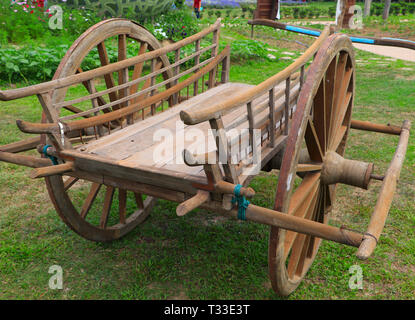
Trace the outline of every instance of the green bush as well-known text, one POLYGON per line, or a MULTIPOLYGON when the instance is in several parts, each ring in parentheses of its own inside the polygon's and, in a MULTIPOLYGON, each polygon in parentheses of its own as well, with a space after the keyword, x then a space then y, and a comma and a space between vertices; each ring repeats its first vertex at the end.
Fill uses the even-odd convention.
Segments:
POLYGON ((293 10, 293 17, 296 19, 298 19, 299 15, 300 8, 298 7, 294 7, 293 10))
POLYGON ((328 9, 328 14, 330 18, 334 18, 336 15, 336 7, 334 6, 330 6, 328 9))
POLYGON ((372 3, 371 10, 371 15, 375 15, 378 16, 382 15, 383 11, 384 5, 380 3, 372 3))
POLYGON ((390 9, 390 13, 393 15, 399 15, 401 11, 401 5, 398 3, 392 3, 390 9))
POLYGON ((412 14, 415 13, 415 3, 409 3, 408 6, 408 12, 412 14))
POLYGON ((299 17, 303 19, 307 16, 307 10, 304 8, 300 8, 299 13, 299 17))
POLYGON ((220 10, 216 10, 215 13, 216 17, 219 18, 220 18, 222 13, 221 12, 220 10))
MULTIPOLYGON (((254 61, 254 59, 258 59, 269 60, 268 56, 269 52, 267 49, 269 46, 262 42, 254 40, 236 40, 231 43, 231 60, 235 62, 254 61)), ((274 51, 273 54, 275 56, 274 51)))
POLYGON ((102 20, 94 13, 87 10, 63 10, 63 30, 53 30, 49 28, 48 23, 49 19, 48 12, 43 12, 38 8, 30 8, 17 4, 11 5, 2 1, 0 6, 0 10, 1 39, 7 38, 7 42, 12 43, 21 43, 39 40, 48 39, 52 36, 63 38, 75 39, 87 29, 94 24, 102 20))
POLYGON ((192 10, 185 8, 181 10, 172 10, 163 15, 159 16, 155 21, 155 23, 149 23, 145 24, 145 27, 160 40, 169 39, 174 41, 178 41, 182 39, 192 35, 200 31, 200 29, 196 20, 193 15, 192 10))

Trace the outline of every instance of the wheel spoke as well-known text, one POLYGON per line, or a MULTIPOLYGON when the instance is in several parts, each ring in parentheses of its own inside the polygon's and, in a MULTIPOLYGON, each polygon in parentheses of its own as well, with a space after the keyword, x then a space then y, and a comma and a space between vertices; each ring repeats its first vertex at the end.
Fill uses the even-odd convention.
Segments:
POLYGON ((119 189, 119 195, 118 193, 119 199, 119 219, 120 223, 125 224, 126 222, 126 209, 127 191, 123 189, 119 189))
POLYGON ((322 162, 323 160, 324 155, 321 148, 318 136, 317 135, 315 128, 312 122, 312 121, 309 120, 307 126, 305 134, 305 138, 307 147, 311 160, 317 162, 322 162))
MULTIPOLYGON (((313 220, 322 223, 324 223, 324 216, 327 205, 327 193, 328 191, 327 186, 323 185, 321 188, 321 192, 320 192, 318 205, 313 217, 313 220)), ((312 257, 314 250, 314 246, 316 242, 316 238, 314 236, 310 236, 310 240, 308 248, 306 252, 307 257, 310 258, 312 257)))
MULTIPOLYGON (((302 270, 302 264, 304 259, 302 259, 304 255, 303 253, 305 248, 308 247, 309 240, 309 236, 304 234, 299 234, 296 238, 292 247, 291 254, 288 266, 288 273, 290 277, 298 273, 300 265, 302 270)), ((316 208, 315 207, 319 193, 317 191, 314 196, 312 201, 306 211, 305 219, 310 219, 314 214, 316 208)))
POLYGON ((329 137, 332 137, 334 131, 336 127, 333 125, 335 122, 341 107, 341 103, 339 103, 343 97, 343 81, 345 73, 348 57, 348 52, 342 52, 339 54, 337 66, 335 83, 333 100, 334 102, 330 122, 332 125, 330 130, 329 137))
POLYGON ((317 135, 318 135, 321 147, 324 154, 327 150, 326 122, 326 114, 325 95, 325 91, 324 78, 323 81, 320 85, 318 90, 314 99, 314 108, 313 121, 317 135))
POLYGON ((340 145, 347 131, 347 127, 346 125, 342 125, 337 131, 332 143, 330 146, 330 150, 336 151, 340 145))
POLYGON ((134 193, 137 206, 139 209, 143 209, 144 208, 144 204, 142 194, 140 193, 134 193))
POLYGON ((70 189, 79 179, 80 178, 74 177, 68 177, 64 183, 64 190, 66 191, 70 189))
POLYGON ((298 164, 297 167, 296 171, 299 172, 303 172, 318 171, 322 170, 323 164, 321 163, 317 163, 319 164, 298 164))
MULTIPOLYGON (((337 145, 339 144, 336 145, 336 140, 339 129, 340 128, 341 130, 341 127, 348 112, 350 104, 352 97, 352 92, 348 92, 345 98, 342 102, 343 104, 341 109, 339 112, 338 116, 335 120, 334 125, 335 128, 332 135, 331 136, 331 140, 329 143, 329 150, 333 150, 332 146, 339 146, 337 145)), ((336 147, 334 150, 338 149, 336 147)))
POLYGON ((338 127, 343 121, 347 111, 352 96, 352 92, 348 92, 353 73, 352 68, 348 68, 345 72, 344 78, 342 80, 341 87, 339 91, 336 108, 333 112, 332 120, 331 123, 332 125, 330 129, 329 139, 331 139, 335 133, 338 127))
POLYGON ((335 84, 336 74, 337 59, 333 59, 328 68, 324 79, 325 93, 326 118, 326 136, 327 138, 330 131, 331 121, 333 110, 334 87, 335 84))
MULTIPOLYGON (((306 216, 309 211, 312 204, 313 203, 315 203, 315 199, 317 198, 319 188, 319 184, 317 182, 311 189, 308 193, 307 197, 305 198, 303 202, 296 210, 293 214, 294 215, 301 218, 306 218, 306 216)), ((300 235, 296 232, 287 230, 286 232, 284 246, 284 252, 285 258, 283 259, 286 259, 294 242, 297 238, 300 235)))
MULTIPOLYGON (((109 64, 109 60, 104 41, 97 45, 101 66, 105 66, 109 64)), ((115 84, 113 76, 110 72, 109 74, 105 74, 104 77, 107 89, 109 89, 115 86, 115 84)), ((108 94, 111 102, 118 100, 117 94, 116 92, 112 92, 108 94)), ((114 105, 113 109, 118 109, 119 107, 114 105)))
POLYGON ((101 187, 101 184, 95 183, 93 183, 91 187, 90 191, 81 209, 80 216, 85 219, 97 195, 101 187))
MULTIPOLYGON (((134 66, 134 72, 133 70, 132 80, 135 80, 141 77, 143 69, 144 63, 145 62, 140 62, 134 66)), ((138 55, 140 55, 144 54, 147 50, 148 46, 147 43, 144 43, 142 42, 140 47, 138 55)), ((134 94, 138 91, 139 85, 140 84, 134 84, 130 89, 130 94, 134 94)), ((131 102, 131 104, 133 104, 137 102, 135 98, 131 102)))
POLYGON ((321 174, 319 173, 311 173, 307 174, 293 194, 291 198, 290 205, 288 211, 289 215, 296 215, 299 208, 306 200, 309 196, 315 189, 318 185, 321 174))
MULTIPOLYGON (((122 34, 118 36, 118 61, 121 61, 127 59, 127 38, 125 34, 122 34)), ((118 73, 118 84, 121 85, 127 82, 128 82, 128 68, 117 71, 119 72, 118 73)), ((127 92, 128 88, 126 88, 118 90, 118 96, 120 100, 129 94, 127 92)), ((123 102, 122 106, 124 107, 128 104, 123 102)))
POLYGON ((107 186, 106 194, 105 195, 103 208, 100 223, 100 227, 104 229, 105 229, 107 225, 108 219, 111 210, 112 200, 113 202, 113 197, 115 190, 115 188, 110 186, 107 186))

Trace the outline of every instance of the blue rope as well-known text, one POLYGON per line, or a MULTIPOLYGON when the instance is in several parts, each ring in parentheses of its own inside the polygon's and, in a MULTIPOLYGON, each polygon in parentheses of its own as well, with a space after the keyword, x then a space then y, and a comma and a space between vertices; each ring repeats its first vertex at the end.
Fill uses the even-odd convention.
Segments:
POLYGON ((53 146, 49 145, 45 145, 43 149, 43 154, 47 157, 52 161, 53 165, 58 165, 58 163, 57 158, 53 156, 48 154, 47 151, 48 148, 53 146))
POLYGON ((238 211, 237 218, 241 220, 246 220, 246 208, 249 206, 250 202, 243 196, 241 196, 240 191, 242 187, 243 186, 239 184, 235 186, 234 191, 235 196, 236 197, 232 198, 232 204, 238 203, 238 211))

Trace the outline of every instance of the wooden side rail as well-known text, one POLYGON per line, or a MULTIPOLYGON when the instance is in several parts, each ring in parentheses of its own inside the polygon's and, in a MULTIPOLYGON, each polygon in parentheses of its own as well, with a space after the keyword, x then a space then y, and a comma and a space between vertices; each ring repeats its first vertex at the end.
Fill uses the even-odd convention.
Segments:
POLYGON ((126 107, 107 113, 83 119, 73 121, 66 123, 61 122, 57 123, 34 123, 18 120, 16 122, 19 128, 22 132, 39 134, 46 133, 67 133, 73 131, 106 124, 114 120, 125 117, 142 109, 164 100, 190 85, 194 83, 199 79, 216 68, 221 63, 227 63, 230 52, 230 48, 228 45, 224 50, 213 59, 204 67, 190 77, 174 86, 162 92, 144 99, 137 103, 134 103, 126 107))
MULTIPOLYGON (((327 26, 316 41, 307 50, 302 56, 289 66, 280 72, 264 81, 260 84, 252 88, 247 90, 236 98, 229 99, 223 102, 202 108, 195 107, 189 110, 183 111, 180 114, 182 121, 188 125, 192 125, 216 118, 233 109, 244 104, 247 104, 251 102, 255 99, 265 94, 274 88, 275 86, 291 77, 298 69, 304 69, 304 66, 313 56, 319 49, 324 40, 330 35, 330 28, 327 26)), ((304 70, 301 73, 304 74, 304 70)))
MULTIPOLYGON (((213 32, 214 34, 220 27, 220 18, 214 24, 198 33, 175 43, 153 51, 114 63, 92 70, 80 73, 64 78, 50 81, 23 88, 13 89, 5 91, 0 91, 0 101, 8 101, 48 92, 54 90, 89 81, 95 78, 103 76, 107 74, 120 71, 143 62, 158 58, 169 53, 198 40, 213 32)), ((216 48, 218 43, 216 43, 216 48)))
POLYGON ((384 227, 391 205, 396 188, 397 183, 406 153, 409 138, 410 126, 411 126, 410 122, 406 120, 403 124, 401 129, 399 142, 392 161, 391 162, 384 177, 381 189, 373 212, 366 232, 357 252, 357 258, 364 260, 366 259, 373 253, 384 227))

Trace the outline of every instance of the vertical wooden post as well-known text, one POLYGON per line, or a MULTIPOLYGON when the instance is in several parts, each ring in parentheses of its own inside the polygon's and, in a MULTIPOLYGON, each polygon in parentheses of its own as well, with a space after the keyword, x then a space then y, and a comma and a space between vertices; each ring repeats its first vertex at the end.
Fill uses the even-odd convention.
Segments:
POLYGON ((249 127, 249 139, 252 149, 253 155, 254 153, 254 144, 255 146, 254 139, 254 133, 253 131, 255 127, 254 117, 253 113, 252 102, 248 102, 247 105, 247 111, 249 127))
MULTIPOLYGON (((152 59, 151 62, 151 73, 155 72, 156 64, 156 60, 158 59, 152 59)), ((152 104, 154 105, 151 105, 151 114, 154 115, 156 110, 155 109, 156 104, 152 104)), ((155 76, 152 76, 151 78, 151 82, 150 86, 153 87, 155 84, 155 76)), ((153 96, 155 92, 154 88, 153 90, 151 90, 150 96, 153 96)))
MULTIPOLYGON (((180 48, 175 51, 175 62, 178 62, 180 59, 180 48)), ((173 105, 176 105, 178 102, 179 93, 175 93, 173 96, 173 105)), ((174 76, 178 75, 180 72, 180 65, 179 65, 174 68, 173 73, 174 76)), ((173 85, 177 85, 178 81, 178 79, 177 79, 173 81, 173 85)))
POLYGON ((290 97, 290 87, 291 77, 288 77, 286 80, 285 99, 285 123, 284 134, 287 135, 288 135, 288 127, 289 121, 290 97))
MULTIPOLYGON (((196 80, 194 84, 194 95, 195 97, 198 93, 199 88, 198 83, 199 80, 196 80)), ((200 51, 200 39, 197 39, 195 43, 195 50, 196 52, 200 51)), ((195 58, 195 66, 199 65, 200 61, 200 54, 197 54, 195 58)), ((199 69, 198 67, 195 71, 195 73, 199 71, 199 69)))
POLYGON ((215 137, 219 161, 221 161, 224 170, 225 176, 230 183, 238 184, 239 179, 238 178, 235 167, 232 163, 231 155, 229 154, 228 141, 223 123, 222 118, 220 117, 209 120, 210 125, 212 129, 216 131, 216 137, 215 137))
POLYGON ((273 148, 275 147, 275 90, 273 87, 269 92, 269 112, 270 126, 269 137, 270 143, 270 147, 273 148))
MULTIPOLYGON (((219 27, 217 30, 213 31, 213 35, 212 44, 215 44, 215 46, 212 50, 211 58, 212 56, 212 58, 216 57, 218 53, 219 41, 219 29, 220 31, 219 27)), ((208 87, 209 89, 214 87, 215 83, 216 67, 210 71, 209 74, 208 87)))
MULTIPOLYGON (((59 121, 59 116, 57 111, 54 107, 51 100, 51 92, 39 94, 37 96, 40 103, 45 114, 47 120, 52 123, 57 121, 62 127, 63 125, 59 121)), ((48 134, 49 139, 51 139, 56 148, 63 149, 72 149, 72 144, 68 140, 65 135, 60 132, 58 133, 48 134)))
POLYGON ((227 55, 225 59, 222 62, 222 68, 221 81, 222 83, 226 83, 229 82, 230 63, 230 55, 227 55))
POLYGON ((305 74, 305 65, 302 65, 300 72, 300 91, 302 87, 303 87, 305 74))

